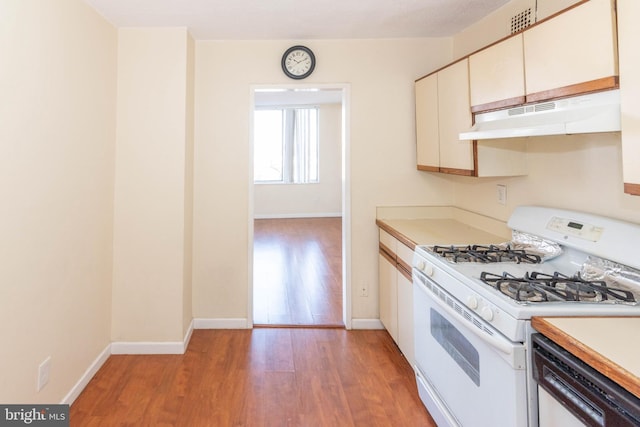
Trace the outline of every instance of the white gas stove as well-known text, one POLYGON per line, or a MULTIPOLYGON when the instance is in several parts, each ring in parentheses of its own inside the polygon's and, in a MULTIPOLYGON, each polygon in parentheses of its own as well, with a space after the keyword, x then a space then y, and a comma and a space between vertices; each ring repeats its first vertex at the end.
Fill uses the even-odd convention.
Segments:
POLYGON ((497 246, 483 245, 484 242, 469 242, 469 246, 417 246, 413 260, 414 308, 416 339, 416 369, 421 397, 439 425, 489 425, 536 426, 537 421, 531 408, 537 404, 531 384, 529 354, 531 329, 530 318, 536 316, 640 316, 640 256, 635 249, 640 241, 640 225, 578 212, 540 207, 527 206, 516 208, 508 223, 514 234, 513 240, 497 246), (477 395, 480 404, 470 404, 469 396, 477 395), (480 410, 487 415, 485 420, 476 416, 480 410), (494 399, 502 394, 505 400, 494 399))
POLYGON ((505 248, 507 260, 495 262, 495 257, 487 261, 482 259, 483 252, 500 252, 489 245, 447 246, 417 246, 413 266, 439 283, 444 280, 446 291, 513 341, 524 341, 524 323, 517 320, 528 320, 533 316, 602 315, 640 315, 640 282, 633 281, 634 269, 640 269, 640 253, 635 249, 640 242, 640 226, 610 219, 581 213, 538 207, 518 207, 514 212, 508 224, 514 231, 525 233, 557 244, 562 252, 550 256, 549 261, 542 255, 539 263, 531 259, 515 259, 520 252, 532 256, 522 248, 512 257, 505 248), (608 270, 604 272, 605 281, 585 279, 584 269, 588 268, 590 272, 603 264, 608 270), (627 265, 626 274, 615 275, 618 268, 611 263, 627 265), (462 253, 456 260, 456 252, 462 253))

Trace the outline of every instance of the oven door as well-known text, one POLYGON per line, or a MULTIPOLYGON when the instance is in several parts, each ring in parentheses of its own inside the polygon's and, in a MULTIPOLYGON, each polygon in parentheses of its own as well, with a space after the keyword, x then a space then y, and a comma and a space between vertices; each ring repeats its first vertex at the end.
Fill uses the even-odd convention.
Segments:
POLYGON ((510 341, 454 299, 428 277, 414 269, 413 274, 414 290, 415 354, 418 388, 423 402, 439 426, 527 426, 527 394, 524 344, 510 341))

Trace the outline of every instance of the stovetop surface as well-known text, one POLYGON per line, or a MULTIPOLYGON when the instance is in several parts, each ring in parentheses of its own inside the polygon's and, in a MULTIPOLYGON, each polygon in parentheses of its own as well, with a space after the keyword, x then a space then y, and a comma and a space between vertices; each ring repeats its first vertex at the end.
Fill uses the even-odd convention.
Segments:
MULTIPOLYGON (((472 312, 476 320, 483 319, 496 330, 514 342, 523 342, 526 338, 528 321, 534 316, 640 316, 640 302, 614 302, 609 298, 593 297, 585 301, 565 300, 553 298, 542 301, 516 301, 501 290, 482 281, 483 274, 501 275, 505 274, 517 277, 529 277, 535 272, 541 275, 559 274, 571 277, 584 270, 585 261, 590 267, 609 269, 609 262, 630 268, 633 274, 618 275, 613 269, 607 280, 614 278, 615 287, 620 287, 619 280, 623 279, 624 285, 636 301, 640 301, 640 258, 637 254, 637 244, 640 240, 640 225, 586 213, 538 206, 520 206, 515 208, 507 224, 513 234, 512 242, 528 246, 531 242, 536 249, 542 249, 545 254, 540 263, 533 263, 501 259, 496 262, 451 262, 429 250, 427 246, 416 246, 414 257, 414 267, 425 275, 417 279, 419 283, 429 283, 433 294, 455 310, 472 312), (604 260, 602 264, 590 264, 593 259, 604 260), (438 285, 435 292, 432 284, 438 285)), ((562 295, 565 291, 561 289, 558 293, 562 295)))
MULTIPOLYGON (((532 298, 519 300, 500 288, 508 288, 510 284, 506 283, 496 286, 486 283, 486 279, 505 276, 525 279, 533 277, 563 276, 571 278, 579 275, 582 266, 588 258, 588 254, 569 248, 563 248, 563 253, 555 258, 537 263, 511 261, 491 262, 466 261, 456 262, 433 251, 433 246, 417 246, 416 255, 421 256, 458 279, 470 289, 478 293, 516 318, 525 319, 535 315, 611 315, 633 313, 640 316, 640 288, 626 283, 605 283, 604 287, 612 287, 620 290, 613 291, 597 289, 603 283, 595 283, 596 289, 603 292, 605 296, 593 294, 593 289, 588 290, 582 289, 583 299, 579 301, 571 297, 571 289, 567 290, 567 285, 562 283, 555 285, 560 287, 541 297, 541 287, 524 291, 532 298)), ((456 296, 463 301, 462 296, 456 296)))

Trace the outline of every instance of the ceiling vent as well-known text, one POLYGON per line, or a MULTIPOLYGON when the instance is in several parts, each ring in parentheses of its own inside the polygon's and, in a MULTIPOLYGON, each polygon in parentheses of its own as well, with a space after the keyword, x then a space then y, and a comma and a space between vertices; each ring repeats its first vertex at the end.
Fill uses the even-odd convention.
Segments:
POLYGON ((519 13, 511 17, 510 34, 514 34, 523 30, 531 25, 533 19, 532 8, 530 7, 519 13))

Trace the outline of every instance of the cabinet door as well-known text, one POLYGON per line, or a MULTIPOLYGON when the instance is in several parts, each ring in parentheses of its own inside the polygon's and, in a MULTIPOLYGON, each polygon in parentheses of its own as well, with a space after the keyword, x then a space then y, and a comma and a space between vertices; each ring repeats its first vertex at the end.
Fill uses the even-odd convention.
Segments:
POLYGON ((412 367, 415 365, 414 349, 414 330, 413 307, 413 291, 411 278, 409 273, 398 270, 397 275, 398 322, 398 346, 412 367))
POLYGON ((471 126, 471 114, 469 104, 469 84, 468 59, 466 58, 438 72, 438 96, 440 139, 440 165, 441 171, 464 175, 473 175, 474 169, 473 146, 470 140, 459 140, 459 133, 468 130, 471 126))
POLYGON ((433 74, 415 82, 416 124, 417 158, 417 165, 419 170, 434 171, 439 171, 439 136, 438 113, 438 83, 437 74, 433 74))
POLYGON ((617 65, 616 26, 612 0, 591 0, 524 31, 525 82, 527 101, 535 101, 613 87, 618 73, 617 65))
POLYGON ((472 55, 469 58, 470 101, 472 112, 476 112, 508 107, 524 103, 525 99, 523 49, 522 34, 518 34, 472 55))
POLYGON ((640 195, 640 64, 637 41, 640 40, 640 0, 618 0, 617 6, 618 10, 619 54, 621 107, 621 123, 622 129, 621 133, 622 145, 624 190, 627 194, 640 195))
POLYGON ((398 341, 397 299, 397 273, 395 263, 393 263, 387 258, 386 254, 380 253, 379 256, 379 308, 380 320, 389 333, 396 342, 398 341))

